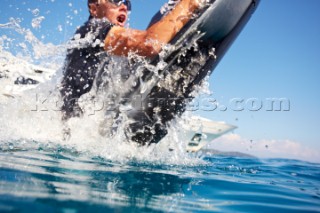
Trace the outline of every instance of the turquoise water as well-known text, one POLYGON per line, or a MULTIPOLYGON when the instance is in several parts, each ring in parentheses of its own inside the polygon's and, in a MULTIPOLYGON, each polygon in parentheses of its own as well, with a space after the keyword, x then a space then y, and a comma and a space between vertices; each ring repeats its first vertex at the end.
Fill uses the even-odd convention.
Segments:
POLYGON ((66 148, 48 143, 44 145, 36 142, 29 142, 28 148, 22 147, 21 142, 0 142, 0 212, 272 212, 320 212, 320 164, 284 159, 259 159, 252 157, 233 157, 221 155, 214 155, 194 156, 196 162, 200 159, 202 163, 185 165, 156 164, 147 162, 131 160, 124 163, 115 162, 70 148, 66 148))

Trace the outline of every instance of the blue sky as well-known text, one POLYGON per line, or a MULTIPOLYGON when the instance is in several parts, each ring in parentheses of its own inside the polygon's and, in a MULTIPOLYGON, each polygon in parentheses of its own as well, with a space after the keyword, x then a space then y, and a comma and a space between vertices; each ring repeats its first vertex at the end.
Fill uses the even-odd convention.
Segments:
POLYGON ((232 113, 220 113, 221 118, 231 122, 236 116, 240 127, 238 131, 247 137, 274 139, 292 139, 319 148, 320 106, 320 83, 320 62, 319 57, 320 39, 320 19, 319 15, 320 1, 314 0, 305 1, 297 0, 266 0, 261 2, 260 6, 249 23, 215 71, 210 81, 212 90, 217 98, 222 97, 228 98, 237 97, 249 98, 253 97, 263 100, 270 97, 281 98, 286 98, 290 99, 291 110, 287 112, 267 112, 263 110, 256 112, 232 113))
MULTIPOLYGON (((260 6, 248 24, 210 77, 210 89, 213 93, 213 97, 221 104, 228 106, 226 111, 217 110, 208 112, 199 110, 197 113, 211 119, 225 121, 239 127, 235 132, 245 138, 252 140, 292 140, 310 148, 320 150, 320 69, 319 51, 320 47, 320 0, 262 0, 260 6), (254 112, 245 107, 245 110, 240 112, 229 109, 229 102, 234 98, 240 98, 246 100, 253 98, 260 101, 264 104, 262 109, 254 112), (266 110, 267 98, 285 98, 290 100, 290 111, 271 112, 266 110)), ((85 0, 2 0, 0 11, 0 24, 7 23, 10 17, 21 18, 21 25, 32 30, 34 34, 44 42, 58 44, 66 42, 72 35, 76 27, 82 24, 88 16, 85 0), (35 16, 31 11, 38 8, 40 12, 38 16, 45 16, 40 28, 32 29, 30 22, 35 16)), ((132 0, 133 10, 130 19, 130 27, 144 29, 152 16, 166 0, 132 0)), ((15 38, 15 33, 0 29, 0 33, 15 38)))

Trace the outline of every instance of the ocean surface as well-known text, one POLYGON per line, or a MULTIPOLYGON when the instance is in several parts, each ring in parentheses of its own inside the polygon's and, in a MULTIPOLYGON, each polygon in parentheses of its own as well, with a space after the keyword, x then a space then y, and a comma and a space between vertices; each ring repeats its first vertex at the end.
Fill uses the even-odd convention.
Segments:
POLYGON ((190 155, 187 160, 166 163, 154 161, 149 162, 131 157, 127 161, 111 160, 101 156, 48 142, 44 143, 33 141, 2 141, 0 148, 0 212, 136 212, 320 212, 320 164, 284 159, 260 159, 253 157, 204 154, 190 155))

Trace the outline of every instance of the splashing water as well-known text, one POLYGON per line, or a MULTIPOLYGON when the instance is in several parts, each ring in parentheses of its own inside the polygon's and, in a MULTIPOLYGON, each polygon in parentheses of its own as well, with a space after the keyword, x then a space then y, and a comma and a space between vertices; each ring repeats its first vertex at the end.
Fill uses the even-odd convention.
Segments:
POLYGON ((46 18, 43 16, 39 16, 41 17, 34 18, 32 21, 32 27, 36 29, 39 28, 41 28, 41 22, 46 18))
MULTIPOLYGON (((15 41, 4 34, 0 39, 1 61, 0 76, 1 86, 1 103, 0 111, 2 115, 0 119, 0 141, 23 141, 23 147, 28 147, 28 141, 36 141, 44 144, 53 143, 95 156, 99 156, 109 160, 125 163, 130 161, 149 162, 159 164, 203 164, 202 159, 185 153, 186 141, 182 141, 178 134, 183 135, 180 125, 183 120, 174 122, 169 130, 169 134, 160 144, 141 147, 134 143, 128 143, 124 133, 125 117, 112 138, 99 135, 100 124, 105 115, 103 111, 98 110, 97 102, 89 102, 90 94, 84 95, 79 102, 83 104, 84 114, 83 118, 73 118, 68 121, 68 126, 72 132, 71 136, 68 141, 63 140, 63 130, 66 126, 61 121, 61 115, 60 111, 61 101, 57 87, 61 80, 63 62, 67 48, 82 44, 80 40, 57 45, 40 41, 33 33, 31 29, 21 27, 21 20, 17 18, 10 18, 9 22, 0 25, 1 30, 10 30, 23 37, 18 46, 20 50, 15 55, 10 52, 11 48, 18 47, 14 45, 15 41), (16 85, 12 82, 22 76, 36 79, 41 85, 16 85), (34 72, 38 67, 44 72, 37 76, 34 72)), ((167 65, 161 61, 157 66, 149 65, 147 60, 134 54, 128 57, 155 72, 167 65)), ((112 81, 114 90, 104 91, 99 97, 107 97, 115 92, 120 91, 123 86, 114 74, 112 81)), ((36 9, 31 12, 36 17, 32 19, 32 28, 39 29, 45 17, 39 16, 40 11, 36 9)), ((114 64, 113 72, 118 74, 117 64, 121 64, 121 60, 114 64)), ((140 74, 138 69, 136 75, 140 74)))

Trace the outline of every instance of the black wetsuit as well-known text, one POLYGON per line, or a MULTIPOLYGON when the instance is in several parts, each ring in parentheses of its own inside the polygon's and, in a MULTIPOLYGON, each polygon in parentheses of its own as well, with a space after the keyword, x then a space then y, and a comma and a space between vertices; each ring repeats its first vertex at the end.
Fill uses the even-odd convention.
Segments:
POLYGON ((70 45, 66 58, 60 92, 63 100, 62 111, 64 120, 74 116, 79 116, 83 113, 78 105, 78 98, 91 90, 96 75, 102 62, 107 56, 106 52, 104 49, 104 41, 108 33, 113 25, 107 19, 98 19, 90 18, 87 22, 77 30, 69 45, 70 45))
MULTIPOLYGON (((74 37, 71 41, 66 58, 60 92, 62 97, 63 104, 61 108, 62 110, 63 120, 67 120, 72 117, 78 117, 82 115, 82 111, 79 105, 78 101, 81 96, 89 92, 95 84, 99 90, 110 90, 104 94, 112 93, 112 95, 117 95, 117 91, 113 91, 122 88, 114 88, 108 83, 113 83, 115 76, 119 75, 123 83, 129 76, 132 71, 129 65, 129 59, 122 57, 108 55, 104 48, 104 41, 108 33, 113 25, 105 19, 93 19, 91 18, 82 26, 77 30, 74 37)), ((129 111, 127 115, 132 122, 130 125, 124 128, 127 136, 132 140, 142 144, 157 142, 167 133, 166 129, 163 125, 155 124, 150 117, 154 116, 152 112, 148 113, 146 111, 129 111), (151 134, 153 128, 157 134, 151 134)), ((109 106, 105 106, 106 113, 110 110, 109 106)), ((117 116, 117 106, 113 110, 117 116)))
MULTIPOLYGON (((78 99, 83 95, 91 90, 94 82, 99 86, 100 84, 108 89, 113 89, 98 81, 102 79, 103 75, 107 75, 108 79, 113 77, 113 73, 119 73, 117 69, 120 64, 128 72, 121 73, 122 80, 128 77, 132 71, 129 66, 127 70, 126 67, 130 63, 125 57, 126 63, 121 63, 117 62, 114 67, 108 68, 109 61, 113 61, 112 57, 108 56, 104 48, 104 41, 108 33, 113 25, 105 19, 96 19, 90 18, 86 23, 77 30, 74 37, 71 41, 71 48, 69 48, 65 63, 63 80, 62 80, 60 92, 62 97, 63 102, 62 111, 64 121, 72 117, 81 115, 82 111, 78 104, 78 99), (112 73, 113 70, 117 71, 112 73)), ((147 107, 143 110, 139 109, 128 112, 127 116, 132 122, 125 128, 126 134, 130 139, 144 145, 145 144, 156 143, 160 141, 167 133, 166 127, 165 123, 173 118, 175 114, 167 113, 168 108, 177 108, 167 103, 164 105, 159 105, 162 109, 160 113, 163 121, 159 121, 153 109, 157 104, 152 107, 147 107)), ((158 90, 148 97, 152 100, 165 99, 172 94, 166 91, 158 90)), ((159 12, 152 21, 158 21, 163 14, 159 12)), ((171 0, 168 6, 172 6, 178 1, 171 0)))

